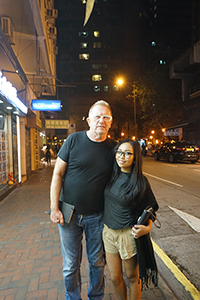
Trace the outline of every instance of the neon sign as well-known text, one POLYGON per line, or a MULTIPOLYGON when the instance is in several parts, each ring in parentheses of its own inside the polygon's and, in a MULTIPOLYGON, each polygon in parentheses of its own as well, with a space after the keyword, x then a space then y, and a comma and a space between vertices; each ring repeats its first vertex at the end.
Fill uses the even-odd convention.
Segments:
POLYGON ((36 99, 32 100, 32 108, 33 110, 42 111, 60 111, 61 109, 61 101, 59 100, 34 100, 36 99))
POLYGON ((28 109, 25 105, 17 96, 17 90, 16 88, 12 86, 12 84, 8 81, 7 80, 5 76, 4 77, 1 71, 0 72, 0 93, 14 106, 20 110, 27 115, 28 109))

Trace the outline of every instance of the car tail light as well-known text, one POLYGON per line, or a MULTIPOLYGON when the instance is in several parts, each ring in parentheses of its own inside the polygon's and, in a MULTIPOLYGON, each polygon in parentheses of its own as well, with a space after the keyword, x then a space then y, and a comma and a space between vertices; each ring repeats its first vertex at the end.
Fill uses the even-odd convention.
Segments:
POLYGON ((184 151, 186 149, 184 148, 177 148, 178 151, 184 151))
POLYGON ((199 148, 197 146, 196 151, 199 151, 199 148))

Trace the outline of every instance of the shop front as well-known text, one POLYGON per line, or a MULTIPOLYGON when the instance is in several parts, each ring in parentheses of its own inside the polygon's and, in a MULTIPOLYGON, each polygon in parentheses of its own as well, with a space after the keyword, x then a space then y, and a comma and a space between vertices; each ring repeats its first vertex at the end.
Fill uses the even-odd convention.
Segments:
POLYGON ((9 103, 5 98, 0 95, 0 199, 10 192, 13 188, 21 182, 20 170, 19 153, 20 149, 19 145, 18 136, 19 124, 18 126, 19 116, 11 113, 11 107, 9 103))
POLYGON ((0 201, 12 190, 21 183, 21 162, 20 157, 21 153, 20 144, 20 118, 24 119, 27 109, 23 102, 18 99, 16 90, 11 83, 7 81, 5 77, 0 74, 0 201))

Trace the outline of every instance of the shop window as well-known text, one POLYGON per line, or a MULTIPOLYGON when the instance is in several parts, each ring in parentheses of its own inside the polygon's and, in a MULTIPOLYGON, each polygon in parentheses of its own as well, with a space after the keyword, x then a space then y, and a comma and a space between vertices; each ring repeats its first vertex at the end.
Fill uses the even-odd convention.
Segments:
POLYGON ((0 115, 0 129, 3 130, 4 128, 4 115, 0 115))

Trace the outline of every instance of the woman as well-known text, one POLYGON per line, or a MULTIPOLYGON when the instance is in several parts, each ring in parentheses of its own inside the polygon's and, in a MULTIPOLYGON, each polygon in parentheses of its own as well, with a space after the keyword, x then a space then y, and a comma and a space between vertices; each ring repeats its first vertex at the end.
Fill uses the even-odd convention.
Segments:
POLYGON ((120 300, 124 300, 128 299, 127 294, 127 290, 125 282, 123 278, 122 262, 123 260, 127 279, 129 282, 129 298, 132 300, 139 300, 141 297, 141 281, 139 277, 139 269, 137 261, 137 253, 135 240, 149 233, 152 226, 152 220, 149 220, 147 226, 141 225, 136 225, 138 219, 141 215, 143 211, 147 206, 151 206, 155 211, 159 208, 147 179, 142 172, 142 157, 139 143, 130 139, 125 139, 116 146, 115 155, 116 160, 114 164, 112 177, 105 191, 104 227, 103 232, 103 237, 106 254, 106 258, 112 282, 114 283, 115 292, 120 300))

